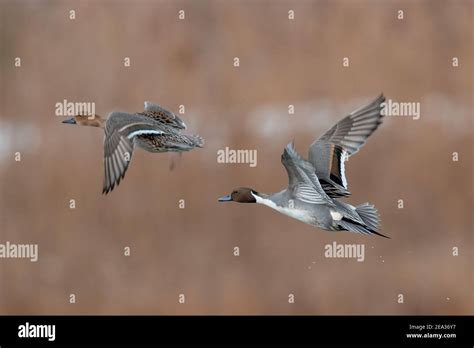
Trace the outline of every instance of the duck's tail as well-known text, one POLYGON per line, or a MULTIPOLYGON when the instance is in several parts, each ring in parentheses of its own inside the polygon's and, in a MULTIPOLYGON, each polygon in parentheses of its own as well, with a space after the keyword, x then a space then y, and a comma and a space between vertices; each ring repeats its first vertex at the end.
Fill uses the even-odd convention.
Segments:
POLYGON ((380 224, 380 219, 377 211, 375 207, 369 203, 365 203, 360 205, 356 206, 356 211, 361 218, 369 229, 377 232, 380 224))
POLYGON ((202 148, 204 145, 205 141, 201 136, 197 135, 187 135, 188 139, 191 140, 194 146, 194 147, 198 147, 202 148))
POLYGON ((190 135, 180 134, 179 142, 175 142, 173 138, 169 144, 168 149, 167 151, 176 152, 183 152, 190 151, 197 147, 198 147, 202 148, 204 144, 204 139, 201 137, 197 135, 190 135))
POLYGON ((181 138, 181 143, 175 146, 171 151, 172 152, 170 165, 168 169, 173 170, 181 159, 182 152, 186 151, 190 151, 196 147, 202 148, 204 144, 204 139, 197 135, 181 135, 185 138, 181 138))
POLYGON ((364 224, 359 223, 355 221, 344 218, 340 221, 339 220, 339 225, 345 230, 357 232, 367 234, 375 234, 390 239, 390 237, 384 235, 378 232, 380 224, 380 219, 377 211, 375 207, 369 203, 365 203, 355 207, 357 213, 360 217, 364 223, 364 224))

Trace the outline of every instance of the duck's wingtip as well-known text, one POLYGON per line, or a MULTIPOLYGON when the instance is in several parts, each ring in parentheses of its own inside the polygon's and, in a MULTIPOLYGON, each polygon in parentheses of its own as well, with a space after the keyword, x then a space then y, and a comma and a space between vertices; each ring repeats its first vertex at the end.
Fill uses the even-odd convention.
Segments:
POLYGON ((383 92, 382 91, 376 99, 377 102, 381 103, 385 101, 386 100, 385 96, 383 92))
POLYGON ((285 149, 290 150, 296 149, 295 148, 295 139, 293 138, 285 147, 285 149))

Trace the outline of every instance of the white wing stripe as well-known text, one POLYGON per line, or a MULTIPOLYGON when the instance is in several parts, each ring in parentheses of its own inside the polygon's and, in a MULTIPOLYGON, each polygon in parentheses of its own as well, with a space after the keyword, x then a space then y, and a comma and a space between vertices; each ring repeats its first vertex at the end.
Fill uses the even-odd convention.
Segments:
POLYGON ((138 130, 133 132, 132 132, 129 134, 128 134, 127 138, 130 139, 135 136, 139 135, 148 134, 163 134, 163 132, 162 131, 152 130, 138 130))
POLYGON ((343 185, 343 187, 347 189, 347 182, 345 174, 345 164, 347 153, 346 151, 342 151, 342 153, 340 157, 340 172, 343 185))

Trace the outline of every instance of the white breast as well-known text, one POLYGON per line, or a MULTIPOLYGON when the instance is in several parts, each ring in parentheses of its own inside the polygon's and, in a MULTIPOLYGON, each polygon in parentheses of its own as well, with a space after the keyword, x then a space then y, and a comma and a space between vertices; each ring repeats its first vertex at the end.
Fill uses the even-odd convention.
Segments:
POLYGON ((294 208, 290 208, 278 206, 272 201, 258 196, 252 193, 256 200, 258 204, 262 204, 267 206, 281 213, 290 217, 309 224, 314 224, 314 218, 308 211, 294 208))

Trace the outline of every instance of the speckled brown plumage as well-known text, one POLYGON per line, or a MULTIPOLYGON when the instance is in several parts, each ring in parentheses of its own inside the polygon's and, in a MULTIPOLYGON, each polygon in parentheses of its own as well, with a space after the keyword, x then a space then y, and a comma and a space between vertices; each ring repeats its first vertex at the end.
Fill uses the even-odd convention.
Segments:
POLYGON ((92 126, 104 128, 105 135, 104 144, 104 178, 103 193, 106 194, 114 189, 124 177, 129 165, 135 145, 153 153, 168 152, 178 152, 189 151, 196 147, 203 147, 204 141, 200 136, 182 134, 181 130, 186 128, 185 123, 173 113, 155 104, 145 102, 145 111, 137 113, 112 112, 106 120, 97 115, 94 119, 89 119, 85 116, 77 116, 63 122, 65 123, 76 124, 84 126, 92 126))

